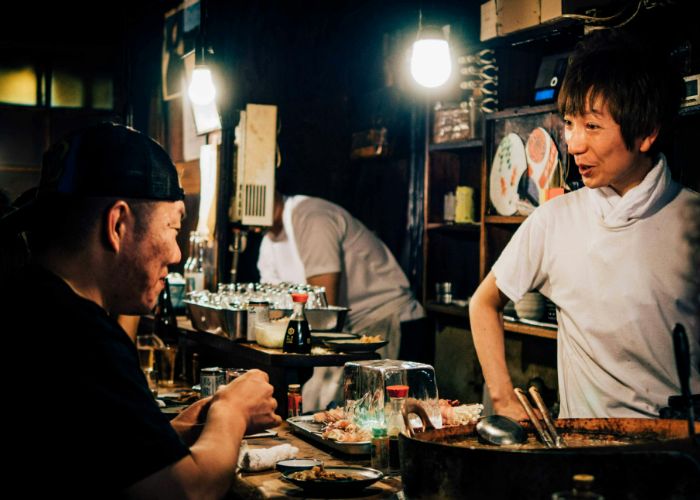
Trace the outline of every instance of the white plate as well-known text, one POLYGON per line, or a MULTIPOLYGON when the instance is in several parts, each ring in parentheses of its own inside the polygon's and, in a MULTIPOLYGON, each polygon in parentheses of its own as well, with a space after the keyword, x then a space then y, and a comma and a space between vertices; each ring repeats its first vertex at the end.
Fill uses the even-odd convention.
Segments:
POLYGON ((552 138, 543 127, 538 127, 531 132, 528 138, 526 146, 526 155, 529 175, 536 186, 540 201, 543 201, 542 193, 546 188, 550 187, 550 182, 556 172, 559 160, 558 151, 556 146, 552 138))
POLYGON ((518 196, 518 184, 522 175, 527 170, 527 161, 525 153, 525 148, 522 141, 516 133, 510 133, 501 140, 493 160, 490 175, 490 199, 497 212, 502 215, 512 215, 516 213, 518 196))

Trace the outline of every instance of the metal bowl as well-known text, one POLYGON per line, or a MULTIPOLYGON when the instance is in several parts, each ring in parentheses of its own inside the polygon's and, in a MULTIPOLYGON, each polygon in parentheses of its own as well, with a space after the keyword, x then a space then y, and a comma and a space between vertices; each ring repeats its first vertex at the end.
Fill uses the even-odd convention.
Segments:
POLYGON ((197 330, 221 336, 233 340, 242 340, 246 339, 247 331, 247 310, 243 309, 238 309, 222 308, 210 305, 184 300, 189 310, 193 327, 197 330))

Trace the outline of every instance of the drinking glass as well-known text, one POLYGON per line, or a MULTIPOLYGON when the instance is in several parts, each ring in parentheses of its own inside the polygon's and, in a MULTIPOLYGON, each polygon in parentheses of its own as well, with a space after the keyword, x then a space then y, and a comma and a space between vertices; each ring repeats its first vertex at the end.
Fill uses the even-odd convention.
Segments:
POLYGON ((178 345, 168 345, 155 350, 156 363, 158 371, 160 374, 160 385, 173 386, 175 377, 175 367, 178 349, 178 345))

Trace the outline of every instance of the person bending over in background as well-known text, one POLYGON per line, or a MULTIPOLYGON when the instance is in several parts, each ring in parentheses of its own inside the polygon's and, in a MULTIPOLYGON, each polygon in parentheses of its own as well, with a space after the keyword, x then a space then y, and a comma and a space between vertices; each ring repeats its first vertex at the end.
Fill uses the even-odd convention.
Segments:
POLYGON ((518 302, 527 291, 538 290, 558 307, 557 363, 561 418, 613 417, 656 417, 669 396, 680 392, 671 333, 676 323, 682 323, 691 334, 691 390, 700 392, 698 328, 689 277, 698 273, 689 266, 688 217, 693 199, 697 204, 698 194, 674 182, 665 157, 659 150, 659 139, 668 132, 680 104, 680 79, 642 43, 621 32, 599 29, 582 40, 570 60, 558 102, 565 126, 565 139, 586 187, 549 201, 538 209, 521 225, 470 301, 470 317, 473 337, 495 412, 519 419, 527 418, 516 398, 505 361, 503 324, 500 314, 508 299, 518 302))
MULTIPOLYGON (((273 283, 286 282, 325 286, 328 304, 350 307, 346 326, 350 331, 372 335, 379 335, 390 343, 380 352, 384 357, 432 361, 423 359, 428 332, 426 328, 423 307, 413 298, 408 280, 393 255, 383 242, 343 208, 323 199, 304 196, 284 197, 276 191, 273 216, 273 225, 262 240, 258 262, 261 282, 273 283)), ((323 409, 331 402, 340 398, 339 390, 342 368, 315 368, 313 377, 303 386, 304 410, 323 409)))
POLYGON ((32 496, 45 488, 52 496, 63 490, 73 498, 106 498, 111 496, 217 498, 224 495, 233 480, 242 436, 280 423, 274 412, 276 404, 266 374, 254 370, 186 410, 170 424, 156 404, 140 367, 136 346, 114 319, 119 314, 147 314, 154 308, 170 265, 179 262, 181 255, 176 240, 184 214, 183 194, 173 162, 159 145, 141 133, 124 126, 107 123, 89 127, 52 147, 45 155, 40 184, 34 201, 0 220, 0 230, 7 235, 26 229, 32 260, 13 283, 4 283, 1 303, 4 328, 5 351, 19 361, 4 363, 6 380, 21 384, 19 410, 13 421, 10 449, 11 463, 19 469, 40 471, 40 476, 31 486, 32 496), (201 435, 190 447, 182 439, 198 421, 205 422, 201 435))

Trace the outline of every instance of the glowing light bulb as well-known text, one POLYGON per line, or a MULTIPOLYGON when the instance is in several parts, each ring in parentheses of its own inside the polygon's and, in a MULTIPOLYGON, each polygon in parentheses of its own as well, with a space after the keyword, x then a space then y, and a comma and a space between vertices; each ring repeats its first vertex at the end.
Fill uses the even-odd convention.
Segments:
POLYGON ((449 45, 447 41, 440 35, 424 35, 414 42, 412 50, 410 66, 411 73, 416 82, 425 87, 432 88, 438 87, 444 84, 450 77, 452 70, 452 64, 449 45))
POLYGON ((206 105, 214 101, 216 94, 216 90, 213 83, 211 72, 206 66, 196 66, 193 72, 188 91, 188 95, 192 103, 199 105, 206 105))

